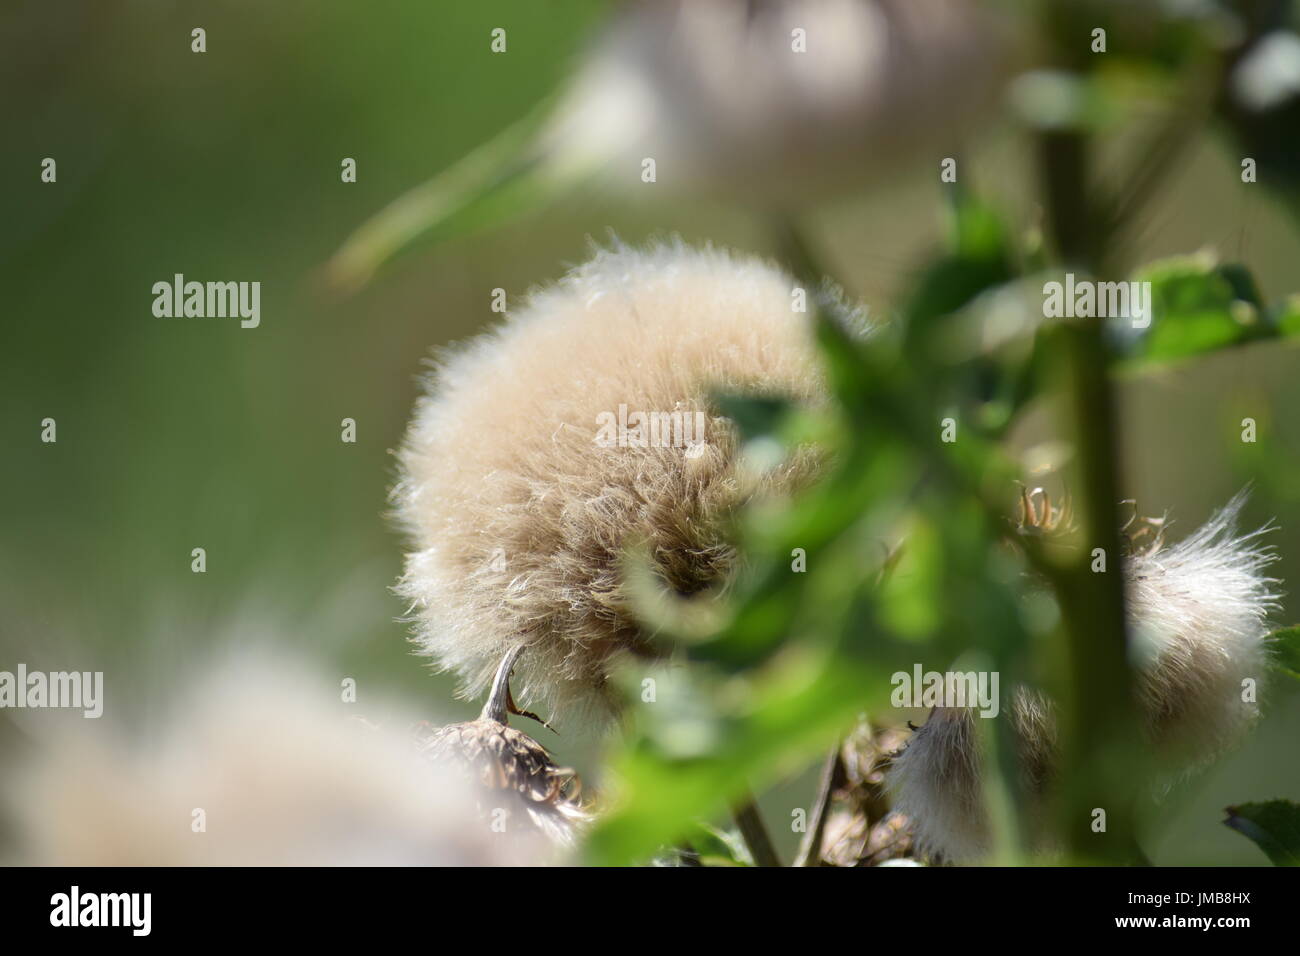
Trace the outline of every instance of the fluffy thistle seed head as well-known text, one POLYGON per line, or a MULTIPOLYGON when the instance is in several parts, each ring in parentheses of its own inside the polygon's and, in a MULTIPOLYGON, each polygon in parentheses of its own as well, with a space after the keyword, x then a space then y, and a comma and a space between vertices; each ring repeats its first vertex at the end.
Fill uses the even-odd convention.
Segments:
POLYGON ((652 652, 629 609, 621 567, 625 548, 642 543, 662 587, 669 593, 692 595, 725 582, 735 560, 725 527, 734 509, 750 495, 791 489, 813 475, 818 456, 809 448, 750 482, 739 469, 735 430, 708 402, 711 389, 775 393, 803 402, 818 400, 823 386, 808 315, 792 309, 795 281, 763 261, 674 243, 639 251, 621 247, 600 251, 560 282, 535 294, 499 326, 442 357, 416 412, 401 453, 402 476, 393 496, 413 546, 399 588, 416 612, 418 643, 443 666, 458 673, 469 696, 481 693, 510 649, 529 646, 518 667, 520 697, 550 711, 611 711, 606 679, 616 657, 652 652), (665 415, 693 428, 688 446, 672 424, 656 440, 633 425, 636 413, 665 415), (602 439, 602 424, 626 418, 628 427, 602 439), (702 416, 703 436, 693 433, 702 416))

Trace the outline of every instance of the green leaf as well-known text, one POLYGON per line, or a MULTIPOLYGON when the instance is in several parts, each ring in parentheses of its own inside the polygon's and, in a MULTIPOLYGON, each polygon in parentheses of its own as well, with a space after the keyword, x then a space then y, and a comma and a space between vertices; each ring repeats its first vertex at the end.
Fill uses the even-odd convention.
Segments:
POLYGON ((1008 234, 999 217, 986 206, 968 195, 957 194, 954 199, 948 249, 930 262, 917 276, 903 306, 904 352, 915 373, 937 385, 947 380, 932 371, 951 350, 953 337, 952 316, 982 294, 1012 279, 1014 272, 1008 234))
POLYGON ((904 638, 917 639, 928 637, 939 629, 943 616, 942 542, 938 529, 920 515, 915 515, 901 537, 905 544, 885 579, 880 592, 880 618, 885 627, 904 638))
POLYGON ((1228 284, 1232 291, 1235 298, 1249 304, 1259 311, 1264 310, 1264 302, 1253 276, 1245 266, 1239 263, 1225 263, 1218 268, 1217 272, 1228 284))
POLYGON ((783 667, 771 669, 751 705, 731 723, 729 733, 707 757, 677 760, 646 742, 623 751, 612 767, 620 786, 612 807, 593 830, 587 845, 590 861, 598 865, 623 865, 647 858, 661 845, 676 840, 690 829, 691 821, 717 813, 751 779, 760 784, 773 767, 810 759, 850 725, 861 708, 879 705, 887 700, 888 674, 851 666, 829 655, 787 661, 783 667))
POLYGON ((743 839, 736 830, 723 830, 706 823, 698 825, 696 834, 688 836, 686 841, 698 855, 702 866, 754 866, 743 839))
POLYGON ((714 399, 721 413, 736 424, 744 440, 749 441, 758 438, 775 437, 782 423, 792 408, 792 403, 785 396, 748 395, 729 392, 716 394, 714 399))
POLYGON ((952 228, 951 250, 928 265, 921 273, 904 310, 909 326, 909 336, 929 330, 935 320, 958 310, 984 291, 1010 279, 1013 275, 1007 235, 999 219, 985 207, 968 198, 959 199, 952 228))
POLYGON ((1164 260, 1149 265, 1133 276, 1137 282, 1151 282, 1152 312, 1150 329, 1140 342, 1136 353, 1143 361, 1171 361, 1211 352, 1266 333, 1258 321, 1262 304, 1253 280, 1242 266, 1234 265, 1217 265, 1206 256, 1199 255, 1164 260))
POLYGON ((1279 334, 1285 337, 1300 336, 1300 294, 1293 294, 1277 307, 1272 317, 1272 321, 1279 334))
POLYGON ((1227 807, 1225 825, 1241 833, 1256 843, 1276 866, 1300 866, 1300 805, 1284 799, 1227 807))
POLYGON ((336 287, 352 290, 367 284, 381 267, 420 243, 432 243, 475 232, 545 203, 581 176, 579 168, 552 163, 535 146, 536 134, 550 114, 554 97, 548 98, 523 118, 433 178, 404 194, 359 227, 346 241, 327 265, 329 279, 336 287))
POLYGON ((1010 86, 1010 104, 1019 119, 1030 127, 1041 130, 1100 130, 1114 121, 1119 104, 1096 78, 1062 71, 1039 70, 1023 74, 1010 86))
POLYGON ((1267 640, 1273 651, 1273 669, 1300 681, 1300 624, 1276 631, 1267 640))

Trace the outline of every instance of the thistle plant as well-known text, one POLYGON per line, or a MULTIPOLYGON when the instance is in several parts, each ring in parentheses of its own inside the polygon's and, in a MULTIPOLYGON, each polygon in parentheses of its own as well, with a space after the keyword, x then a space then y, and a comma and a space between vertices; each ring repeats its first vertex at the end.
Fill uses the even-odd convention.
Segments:
MULTIPOLYGON (((561 0, 549 3, 245 4, 95 4, 93 18, 62 17, 62 4, 16 3, 0 14, 9 87, 0 247, 6 516, 0 566, 0 859, 28 865, 551 864, 814 867, 1300 862, 1300 639, 1293 580, 1300 571, 1300 278, 1300 0, 561 0)), ((304 881, 277 879, 284 891, 159 895, 169 922, 200 898, 238 930, 262 907, 291 933, 338 926, 304 881)), ((427 912, 417 889, 382 893, 387 922, 427 912)), ((16 900, 18 922, 43 923, 41 875, 16 900)), ((97 875, 61 887, 97 900, 116 895, 97 875)), ((372 886, 366 877, 330 881, 349 897, 372 886)))
MULTIPOLYGON (((1277 556, 1259 540, 1269 527, 1242 535, 1234 527, 1246 497, 1239 495, 1194 533, 1171 547, 1165 544, 1160 521, 1130 519, 1124 528, 1129 537, 1122 567, 1142 728, 1156 751, 1168 760, 1191 764, 1211 758, 1236 741, 1258 715, 1256 696, 1247 692, 1267 671, 1267 617, 1277 606, 1273 580, 1264 572, 1277 556)), ((977 859, 989 849, 988 812, 983 803, 982 767, 973 711, 937 708, 893 762, 892 781, 898 811, 914 822, 917 843, 932 855, 950 861, 977 859)), ((1054 778, 1058 744, 1054 705, 1040 693, 1022 686, 1013 694, 1011 717, 1022 784, 1035 802, 1042 802, 1054 778)), ((1063 518, 1045 499, 1037 511, 1028 495, 1021 498, 1029 529, 1061 529, 1063 518)))
MULTIPOLYGON (((1265 522, 1270 505, 1238 494, 1190 534, 1134 510, 1117 383, 1243 345, 1292 351, 1300 320, 1295 298, 1265 298, 1246 266, 1199 253, 1138 265, 1130 261, 1144 211, 1190 142, 1217 115, 1236 150, 1260 144, 1259 112, 1283 109, 1295 91, 1262 97, 1256 47, 1268 33, 1294 28, 1244 2, 1194 14, 1143 3, 1159 34, 1116 4, 1032 3, 1015 16, 1001 5, 926 4, 934 18, 885 2, 830 5, 885 45, 915 46, 905 90, 846 55, 823 100, 800 84, 772 106, 772 129, 809 127, 797 156, 774 148, 746 111, 746 90, 715 84, 699 50, 723 73, 775 46, 762 30, 787 20, 765 4, 667 5, 624 15, 682 46, 667 64, 617 21, 568 89, 522 125, 365 225, 334 261, 337 277, 356 282, 412 243, 481 228, 579 185, 631 181, 641 153, 685 157, 663 184, 688 193, 710 178, 773 225, 770 259, 675 241, 603 248, 478 337, 440 356, 407 433, 393 502, 410 545, 401 582, 419 650, 458 675, 471 698, 498 682, 483 718, 438 740, 501 732, 514 662, 520 700, 560 726, 606 729, 602 792, 579 843, 589 861, 617 864, 665 858, 771 864, 783 861, 751 796, 794 768, 823 765, 797 863, 871 866, 900 856, 929 861, 1132 863, 1147 860, 1144 809, 1237 743, 1257 719, 1276 656, 1295 659, 1296 630, 1269 632, 1286 614, 1271 566, 1292 547, 1288 529, 1265 522), (831 276, 812 223, 784 178, 836 166, 841 143, 879 145, 892 160, 935 170, 948 231, 892 302, 859 306, 837 290, 862 285, 850 266, 831 276), (908 104, 950 102, 1012 124, 1037 168, 1031 212, 983 189, 955 150, 907 133, 908 104), (924 722, 910 731, 889 690, 915 670, 938 676, 924 722), (609 144, 585 121, 635 91, 657 108, 618 117, 636 127, 609 144), (1004 694, 983 718, 958 691, 966 674, 999 674, 1004 694), (1024 464, 1016 438, 1035 419, 1055 450, 1047 470, 1024 464), (1014 52, 989 71, 947 68, 1014 35, 1014 52), (705 824, 732 809, 744 846, 705 824), (692 109, 708 135, 673 141, 692 109), (947 28, 969 14, 969 33, 947 28)), ((1234 827, 1283 830, 1300 810, 1288 803, 1234 810, 1234 827)), ((1293 197, 1296 164, 1271 148, 1242 170, 1269 169, 1267 189, 1293 197)), ((517 781, 520 751, 499 747, 487 774, 517 781)), ((828 191, 852 188, 827 172, 828 191)), ((639 182, 660 186, 651 163, 639 182)))

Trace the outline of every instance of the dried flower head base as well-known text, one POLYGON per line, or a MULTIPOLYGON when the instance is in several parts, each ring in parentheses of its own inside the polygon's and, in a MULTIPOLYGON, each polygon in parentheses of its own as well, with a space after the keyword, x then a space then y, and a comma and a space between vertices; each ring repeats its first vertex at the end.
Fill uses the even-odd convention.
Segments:
POLYGON ((427 732, 417 728, 417 745, 421 753, 434 763, 453 766, 467 775, 480 789, 480 808, 489 814, 503 809, 506 813, 504 824, 509 831, 513 817, 520 816, 556 843, 567 846, 573 844, 576 828, 589 819, 589 812, 581 797, 581 781, 573 769, 556 766, 548 750, 523 732, 508 726, 508 714, 527 716, 547 726, 540 718, 515 707, 509 684, 511 671, 526 647, 521 644, 508 653, 498 668, 489 696, 478 719, 449 725, 427 732))
POLYGON ((1016 518, 1014 525, 1017 532, 1023 535, 1045 538, 1070 534, 1075 530, 1074 514, 1069 494, 1063 496, 1059 504, 1054 505, 1048 492, 1040 487, 1029 490, 1021 483, 1016 518))
MULTIPOLYGON (((1072 500, 1067 492, 1054 504, 1050 494, 1042 487, 1029 488, 1021 483, 1013 527, 1021 535, 1047 539, 1064 537, 1073 533, 1077 528, 1072 500)), ((1121 507, 1130 508, 1131 512, 1120 528, 1121 545, 1125 555, 1150 555, 1164 548, 1166 516, 1155 517, 1140 515, 1135 499, 1126 499, 1120 502, 1121 507)))
POLYGON ((1166 517, 1162 515, 1158 518, 1139 515, 1135 499, 1127 499, 1120 502, 1121 506, 1131 506, 1132 512, 1120 529, 1121 545, 1126 556, 1145 556, 1154 554, 1162 550, 1165 544, 1164 534, 1166 517))
POLYGON ((906 816, 889 810, 885 787, 885 779, 895 753, 903 747, 906 735, 900 728, 874 728, 863 719, 839 749, 836 775, 833 784, 831 809, 820 844, 819 858, 822 864, 841 867, 862 867, 877 866, 887 861, 911 858, 913 850, 912 825, 906 816))

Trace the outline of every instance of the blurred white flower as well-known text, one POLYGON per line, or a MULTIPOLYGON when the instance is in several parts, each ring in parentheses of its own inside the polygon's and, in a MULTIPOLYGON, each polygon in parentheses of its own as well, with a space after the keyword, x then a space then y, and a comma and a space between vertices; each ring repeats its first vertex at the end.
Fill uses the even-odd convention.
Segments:
POLYGON ((243 655, 214 675, 177 689, 174 710, 163 724, 115 737, 109 719, 60 724, 44 733, 34 724, 31 753, 24 763, 5 774, 0 790, 18 840, 14 862, 29 865, 479 865, 534 864, 552 858, 552 848, 530 828, 495 832, 480 816, 473 791, 461 777, 432 768, 416 751, 407 732, 376 729, 345 715, 336 681, 318 678, 298 659, 243 655))
POLYGON ((568 86, 538 109, 437 176, 398 198, 361 226, 336 253, 328 268, 332 283, 353 289, 421 237, 440 239, 477 229, 579 186, 603 188, 624 198, 659 199, 665 191, 688 196, 725 196, 770 211, 788 211, 793 204, 877 184, 917 164, 938 177, 941 164, 990 119, 1004 83, 1024 58, 1025 41, 1012 32, 1021 19, 1003 16, 997 3, 969 0, 642 0, 624 5, 582 60, 568 86), (653 185, 648 185, 648 160, 654 163, 653 185))
POLYGON ((541 142, 541 155, 560 166, 600 175, 605 181, 638 184, 642 158, 655 158, 658 178, 672 188, 737 195, 768 204, 877 181, 914 161, 938 167, 985 118, 1013 64, 1010 26, 992 4, 963 0, 723 0, 704 3, 679 0, 630 3, 592 49, 541 142))
POLYGON ((1279 30, 1266 35, 1255 44, 1237 66, 1231 78, 1231 89, 1238 103, 1248 111, 1263 112, 1276 108, 1300 93, 1300 35, 1286 30, 1279 30))

